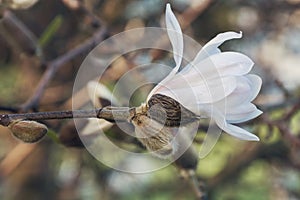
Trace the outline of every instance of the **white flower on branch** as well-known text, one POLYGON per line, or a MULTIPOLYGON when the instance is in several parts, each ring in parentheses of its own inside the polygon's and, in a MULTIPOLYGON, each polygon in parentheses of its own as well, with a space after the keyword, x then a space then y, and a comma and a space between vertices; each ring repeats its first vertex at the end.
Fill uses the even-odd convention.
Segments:
POLYGON ((227 32, 219 34, 205 45, 198 53, 192 62, 187 65, 180 71, 179 69, 181 65, 184 47, 182 34, 180 26, 168 3, 167 3, 166 12, 166 24, 168 35, 172 45, 174 59, 176 66, 149 94, 147 100, 149 100, 153 95, 158 94, 164 95, 170 97, 178 102, 184 107, 195 114, 200 117, 211 117, 221 129, 231 135, 243 140, 258 141, 259 137, 233 124, 244 122, 259 116, 262 112, 251 102, 255 99, 259 92, 262 82, 260 77, 252 74, 248 74, 254 64, 250 58, 243 54, 236 52, 221 52, 218 47, 225 41, 242 37, 242 33, 231 32, 227 32))
MULTIPOLYGON (((205 45, 188 65, 180 69, 183 60, 184 44, 183 35, 179 24, 171 9, 170 4, 167 4, 166 11, 166 25, 167 31, 173 50, 172 52, 176 65, 166 77, 149 93, 146 103, 139 107, 122 110, 124 108, 109 108, 117 119, 120 119, 119 111, 124 111, 128 114, 122 115, 121 118, 125 118, 134 125, 136 137, 151 153, 161 158, 170 158, 174 160, 180 158, 186 152, 193 152, 190 147, 192 142, 192 138, 197 133, 199 122, 201 118, 210 118, 218 125, 219 129, 214 132, 211 131, 210 126, 207 133, 208 139, 203 144, 199 154, 200 157, 206 156, 217 140, 222 130, 242 140, 246 140, 259 141, 257 136, 233 124, 247 121, 256 117, 262 113, 255 105, 251 103, 258 94, 262 82, 259 76, 248 74, 253 66, 252 60, 245 55, 237 52, 221 52, 218 47, 224 42, 231 39, 241 38, 243 34, 234 32, 227 32, 219 34, 205 45)), ((98 93, 110 100, 110 92, 105 92, 105 89, 100 87, 98 93)), ((98 88, 94 86, 90 88, 98 88)))

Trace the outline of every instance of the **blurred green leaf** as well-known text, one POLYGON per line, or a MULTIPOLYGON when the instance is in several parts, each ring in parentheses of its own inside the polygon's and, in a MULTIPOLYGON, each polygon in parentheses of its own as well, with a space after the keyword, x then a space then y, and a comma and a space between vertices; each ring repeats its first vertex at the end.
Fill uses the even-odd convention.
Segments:
POLYGON ((271 177, 269 168, 271 167, 264 161, 256 161, 251 165, 245 169, 238 180, 234 180, 226 185, 222 185, 213 195, 212 199, 221 200, 264 200, 268 199, 269 195, 269 191, 271 186, 270 180, 265 177, 271 177))
POLYGON ((60 143, 58 136, 55 131, 51 130, 53 129, 48 129, 47 136, 51 138, 55 143, 60 143))
POLYGON ((50 23, 47 27, 45 31, 44 31, 39 39, 39 43, 41 47, 45 47, 51 40, 54 36, 55 34, 61 26, 63 22, 63 17, 61 15, 57 15, 50 23))
POLYGON ((300 111, 299 111, 292 117, 290 127, 291 127, 291 131, 296 134, 299 135, 300 133, 300 123, 299 125, 300 117, 300 111))

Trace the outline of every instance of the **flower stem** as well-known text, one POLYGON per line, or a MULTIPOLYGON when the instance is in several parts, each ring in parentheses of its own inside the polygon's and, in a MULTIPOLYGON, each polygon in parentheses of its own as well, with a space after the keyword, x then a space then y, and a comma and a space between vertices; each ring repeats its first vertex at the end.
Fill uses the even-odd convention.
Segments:
POLYGON ((8 114, 4 114, 0 115, 0 125, 4 126, 8 126, 12 121, 19 120, 43 120, 60 119, 83 118, 99 118, 104 119, 110 121, 127 121, 130 116, 134 113, 135 108, 121 107, 106 107, 97 109, 89 110, 76 110, 62 111, 40 112, 30 113, 8 114))

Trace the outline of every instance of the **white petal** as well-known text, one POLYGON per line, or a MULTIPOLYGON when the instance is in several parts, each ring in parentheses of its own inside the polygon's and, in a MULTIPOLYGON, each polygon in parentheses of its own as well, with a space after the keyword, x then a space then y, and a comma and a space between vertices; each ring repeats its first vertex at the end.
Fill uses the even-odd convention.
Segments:
POLYGON ((257 109, 256 109, 251 112, 245 113, 235 114, 231 114, 227 116, 226 117, 226 118, 229 123, 240 123, 245 122, 249 120, 253 119, 257 117, 263 113, 261 110, 257 109))
POLYGON ((184 68, 180 73, 185 74, 183 75, 189 74, 190 77, 194 77, 201 76, 205 77, 206 79, 218 77, 216 76, 239 76, 247 74, 252 68, 254 63, 253 62, 250 58, 243 54, 235 52, 222 52, 224 53, 216 54, 210 56, 198 63, 193 62, 184 68))
POLYGON ((200 115, 201 113, 199 107, 202 104, 211 103, 219 101, 227 96, 235 90, 236 84, 236 77, 224 77, 207 81, 204 80, 199 77, 198 80, 189 79, 189 77, 182 76, 178 73, 175 77, 164 85, 158 88, 156 92, 170 97, 174 99, 190 110, 196 114, 200 115))
POLYGON ((250 102, 254 100, 258 94, 261 88, 262 83, 262 79, 258 76, 256 75, 250 74, 246 76, 248 78, 251 89, 251 92, 249 96, 249 100, 250 102))
POLYGON ((251 103, 244 103, 246 104, 237 105, 237 106, 227 110, 226 116, 226 120, 231 123, 239 123, 247 121, 256 117, 263 113, 253 104, 251 103))
POLYGON ((236 77, 237 83, 237 85, 235 89, 230 95, 225 98, 227 99, 223 99, 220 101, 215 103, 215 106, 219 108, 219 110, 223 110, 228 112, 231 110, 235 109, 235 107, 240 105, 244 103, 245 102, 249 102, 250 97, 252 90, 251 92, 251 88, 249 84, 249 79, 243 76, 239 76, 241 77, 236 77))
POLYGON ((225 118, 219 113, 215 112, 213 116, 214 119, 219 127, 227 133, 233 136, 239 138, 237 139, 252 141, 259 141, 259 138, 255 135, 237 126, 235 126, 226 122, 225 118))
POLYGON ((237 86, 235 90, 228 96, 226 97, 226 101, 225 103, 225 99, 220 101, 221 102, 216 102, 215 106, 219 108, 219 110, 226 110, 227 112, 231 112, 237 109, 235 108, 246 103, 250 103, 257 95, 260 89, 261 85, 261 80, 258 76, 254 75, 245 75, 247 76, 243 76, 237 77, 237 86), (226 109, 223 108, 226 107, 226 109))
POLYGON ((173 70, 177 72, 181 64, 183 53, 183 38, 181 29, 179 24, 174 14, 171 9, 170 4, 167 4, 166 7, 166 24, 167 32, 173 48, 173 55, 176 65, 175 69, 173 70))
POLYGON ((228 40, 240 38, 242 37, 242 32, 238 33, 234 32, 227 32, 219 34, 216 37, 211 40, 205 45, 203 47, 200 51, 196 56, 194 60, 194 63, 199 63, 199 62, 207 57, 221 52, 218 48, 221 44, 228 40))
POLYGON ((231 114, 247 113, 253 112, 252 111, 256 109, 257 109, 255 105, 249 102, 247 103, 242 104, 238 104, 233 108, 235 109, 228 110, 228 112, 226 113, 231 114))
POLYGON ((230 95, 218 102, 214 103, 214 106, 221 112, 223 116, 226 116, 226 120, 231 123, 239 123, 247 121, 256 117, 263 113, 259 110, 254 104, 250 103, 257 95, 259 90, 261 86, 261 80, 258 76, 254 75, 248 75, 246 76, 237 77, 237 87, 230 95))
POLYGON ((231 107, 235 107, 240 105, 245 102, 249 100, 249 97, 252 91, 247 78, 242 76, 243 77, 237 77, 237 86, 235 90, 226 98, 226 106, 230 109, 231 107))
MULTIPOLYGON (((166 6, 166 25, 167 31, 173 50, 173 56, 176 64, 175 68, 171 71, 169 75, 168 75, 159 83, 162 84, 162 85, 168 81, 168 80, 172 79, 179 69, 182 61, 183 51, 183 38, 181 29, 179 24, 173 12, 172 11, 169 2, 166 6)), ((151 97, 157 90, 160 87, 158 83, 158 85, 152 89, 147 98, 147 102, 151 97)))

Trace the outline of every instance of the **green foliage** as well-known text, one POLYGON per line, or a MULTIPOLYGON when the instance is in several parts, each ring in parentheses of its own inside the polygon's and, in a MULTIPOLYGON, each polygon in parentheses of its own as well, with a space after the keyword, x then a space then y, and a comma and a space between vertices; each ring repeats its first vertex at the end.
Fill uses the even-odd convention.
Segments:
POLYGON ((51 40, 55 35, 58 30, 61 26, 63 22, 63 17, 61 15, 57 15, 51 22, 44 31, 39 39, 39 43, 41 47, 45 47, 51 40))
POLYGON ((241 175, 237 180, 233 180, 229 183, 225 184, 218 188, 216 192, 212 195, 212 199, 221 200, 254 200, 252 199, 259 200, 266 200, 268 196, 270 187, 270 179, 265 177, 271 177, 269 171, 270 166, 264 161, 257 160, 251 165, 243 171, 241 175))
POLYGON ((60 143, 57 133, 53 130, 52 129, 48 129, 47 136, 52 139, 52 141, 58 144, 59 143, 60 143))
POLYGON ((277 127, 271 127, 263 124, 256 127, 257 131, 258 134, 262 142, 266 143, 267 144, 272 144, 277 142, 281 137, 280 138, 280 133, 277 127))
POLYGON ((9 65, 5 66, 2 65, 0 69, 0 101, 7 102, 9 102, 9 105, 13 105, 16 101, 16 89, 18 76, 19 75, 17 72, 18 69, 13 65, 9 65))
POLYGON ((300 111, 298 111, 292 118, 291 122, 290 123, 292 133, 299 135, 300 133, 300 122, 299 124, 300 120, 300 111))
MULTIPOLYGON (((197 171, 200 175, 201 177, 206 178, 213 177, 225 167, 227 162, 228 162, 228 158, 229 158, 235 154, 239 149, 239 143, 242 144, 243 142, 234 139, 230 136, 225 136, 227 135, 223 134, 220 139, 214 147, 213 149, 204 159, 200 160, 199 165, 197 171)), ((198 146, 199 150, 202 148, 198 146)))

